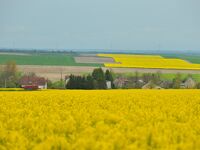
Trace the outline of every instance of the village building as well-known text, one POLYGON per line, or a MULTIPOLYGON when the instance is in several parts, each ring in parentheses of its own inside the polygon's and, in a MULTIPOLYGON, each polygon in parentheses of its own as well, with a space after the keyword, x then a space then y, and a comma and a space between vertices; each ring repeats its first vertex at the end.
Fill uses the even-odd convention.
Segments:
POLYGON ((196 83, 190 76, 185 82, 181 83, 180 88, 192 89, 196 87, 196 83))
POLYGON ((112 82, 110 81, 106 81, 106 83, 107 89, 111 89, 112 87, 112 82))
POLYGON ((44 77, 30 76, 26 75, 22 77, 20 81, 20 85, 22 88, 29 89, 47 89, 47 82, 44 77))
POLYGON ((141 83, 146 83, 141 79, 139 79, 138 82, 141 83))
POLYGON ((164 80, 165 81, 161 81, 159 84, 160 87, 166 89, 168 89, 172 88, 173 84, 173 82, 172 81, 164 80))
POLYGON ((114 82, 113 82, 116 88, 122 88, 126 86, 128 84, 129 80, 125 78, 120 77, 120 78, 115 79, 114 82))
POLYGON ((69 81, 70 79, 70 76, 66 75, 65 78, 65 84, 66 86, 69 81))

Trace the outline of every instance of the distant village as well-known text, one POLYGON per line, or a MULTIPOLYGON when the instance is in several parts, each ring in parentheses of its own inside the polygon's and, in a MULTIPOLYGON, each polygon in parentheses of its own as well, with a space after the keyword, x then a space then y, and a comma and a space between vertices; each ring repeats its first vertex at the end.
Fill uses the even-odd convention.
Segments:
POLYGON ((182 79, 179 73, 171 80, 161 79, 161 72, 153 73, 146 73, 140 74, 136 71, 133 76, 128 77, 122 74, 115 74, 111 69, 104 70, 101 68, 95 68, 91 74, 83 75, 66 75, 64 79, 60 79, 59 81, 53 82, 50 80, 43 77, 39 77, 34 73, 28 73, 24 74, 18 71, 15 62, 8 62, 6 65, 0 68, 0 88, 23 88, 26 90, 50 89, 84 89, 88 90, 97 89, 200 89, 200 83, 194 80, 190 74, 186 78, 182 79))

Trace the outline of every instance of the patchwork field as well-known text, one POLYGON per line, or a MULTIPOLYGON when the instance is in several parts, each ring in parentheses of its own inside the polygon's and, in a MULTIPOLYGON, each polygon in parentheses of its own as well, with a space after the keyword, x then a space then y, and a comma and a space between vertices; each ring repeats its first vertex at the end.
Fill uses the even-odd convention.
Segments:
POLYGON ((193 62, 200 63, 196 60, 200 60, 200 55, 196 56, 182 55, 179 56, 174 54, 158 55, 144 55, 122 54, 95 54, 85 53, 87 54, 81 53, 22 53, 0 52, 0 65, 2 65, 9 61, 14 61, 19 65, 24 65, 51 66, 75 66, 96 67, 100 67, 125 68, 138 68, 161 69, 166 69, 189 70, 200 70, 200 64, 191 63, 193 62))
POLYGON ((113 64, 114 63, 105 63, 105 66, 108 67, 117 67, 128 68, 126 67, 135 68, 151 68, 170 69, 182 69, 200 70, 200 64, 193 64, 184 60, 180 59, 172 58, 165 58, 161 56, 157 55, 135 55, 117 54, 98 54, 98 56, 105 57, 110 57, 114 59, 117 63, 113 64))
POLYGON ((17 53, 0 53, 0 64, 4 64, 9 61, 14 61, 19 65, 40 65, 45 66, 43 65, 61 66, 93 66, 98 67, 102 66, 101 64, 91 63, 78 63, 74 60, 74 56, 70 54, 49 53, 45 54, 39 53, 40 54, 29 53, 21 55, 17 53))
POLYGON ((25 92, 0 92, 0 149, 40 150, 65 149, 75 150, 79 149, 83 150, 87 149, 98 150, 113 150, 120 149, 124 150, 141 149, 158 149, 175 150, 180 149, 184 150, 193 149, 198 149, 200 146, 200 91, 196 90, 160 90, 159 92, 156 90, 122 90, 70 91, 58 91, 51 90, 47 91, 25 92))
POLYGON ((2 65, 9 61, 15 61, 17 64, 18 70, 23 73, 28 73, 33 72, 40 76, 47 78, 53 81, 57 81, 61 79, 61 73, 63 76, 73 74, 79 75, 91 73, 94 69, 101 66, 104 70, 108 68, 112 68, 115 73, 128 74, 134 74, 136 71, 142 73, 155 73, 159 71, 163 73, 163 75, 170 76, 170 79, 178 73, 182 73, 185 77, 189 74, 194 74, 196 80, 199 81, 200 68, 198 68, 200 64, 193 64, 183 60, 177 59, 173 59, 169 58, 169 59, 164 58, 160 55, 133 55, 105 54, 83 53, 23 53, 19 52, 19 53, 4 52, 0 52, 0 69, 2 65))

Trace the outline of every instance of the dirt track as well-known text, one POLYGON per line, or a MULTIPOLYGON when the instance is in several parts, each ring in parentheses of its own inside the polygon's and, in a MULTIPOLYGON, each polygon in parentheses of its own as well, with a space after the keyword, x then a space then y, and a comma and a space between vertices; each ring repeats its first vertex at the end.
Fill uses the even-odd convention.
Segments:
MULTIPOLYGON (((25 73, 33 72, 40 76, 42 76, 51 80, 55 81, 60 79, 62 75, 63 79, 65 75, 76 74, 81 74, 88 73, 92 72, 93 69, 97 67, 86 67, 68 66, 38 66, 24 65, 20 65, 22 66, 18 66, 19 71, 21 71, 25 73)), ((134 68, 112 68, 113 71, 117 73, 133 73, 137 71, 143 73, 154 73, 159 71, 163 73, 177 73, 196 74, 200 74, 200 70, 181 70, 163 69, 152 69, 134 68)), ((102 68, 105 69, 107 68, 102 68)))

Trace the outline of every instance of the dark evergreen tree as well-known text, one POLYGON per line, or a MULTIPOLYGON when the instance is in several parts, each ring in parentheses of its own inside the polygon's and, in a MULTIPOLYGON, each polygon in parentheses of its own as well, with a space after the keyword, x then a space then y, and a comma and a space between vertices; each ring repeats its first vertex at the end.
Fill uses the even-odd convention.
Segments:
POLYGON ((97 80, 93 80, 93 85, 94 89, 98 89, 98 84, 97 80))
POLYGON ((111 87, 114 88, 114 84, 113 81, 114 81, 113 77, 112 72, 107 69, 105 73, 105 77, 106 81, 111 81, 111 87))
POLYGON ((69 76, 69 80, 67 84, 66 83, 66 88, 69 89, 75 89, 75 83, 76 85, 75 80, 74 74, 73 76, 72 74, 69 76))
POLYGON ((86 89, 94 89, 94 80, 92 76, 90 75, 89 74, 86 78, 86 89))
POLYGON ((85 76, 81 77, 80 75, 80 89, 87 89, 87 84, 88 84, 86 79, 85 76))
POLYGON ((82 83, 82 79, 81 76, 76 76, 75 78, 76 84, 75 85, 76 89, 81 89, 82 85, 81 81, 82 83))
POLYGON ((105 75, 104 74, 104 70, 103 72, 102 68, 97 68, 96 70, 95 68, 92 74, 92 78, 93 77, 95 81, 96 79, 97 84, 97 88, 100 89, 106 89, 107 88, 106 83, 105 75))
POLYGON ((110 71, 107 69, 105 73, 105 79, 108 81, 113 81, 113 77, 110 71))
POLYGON ((66 84, 66 88, 69 89, 92 89, 94 88, 93 83, 93 79, 91 75, 86 76, 88 77, 82 76, 78 76, 70 75, 68 83, 66 84))

